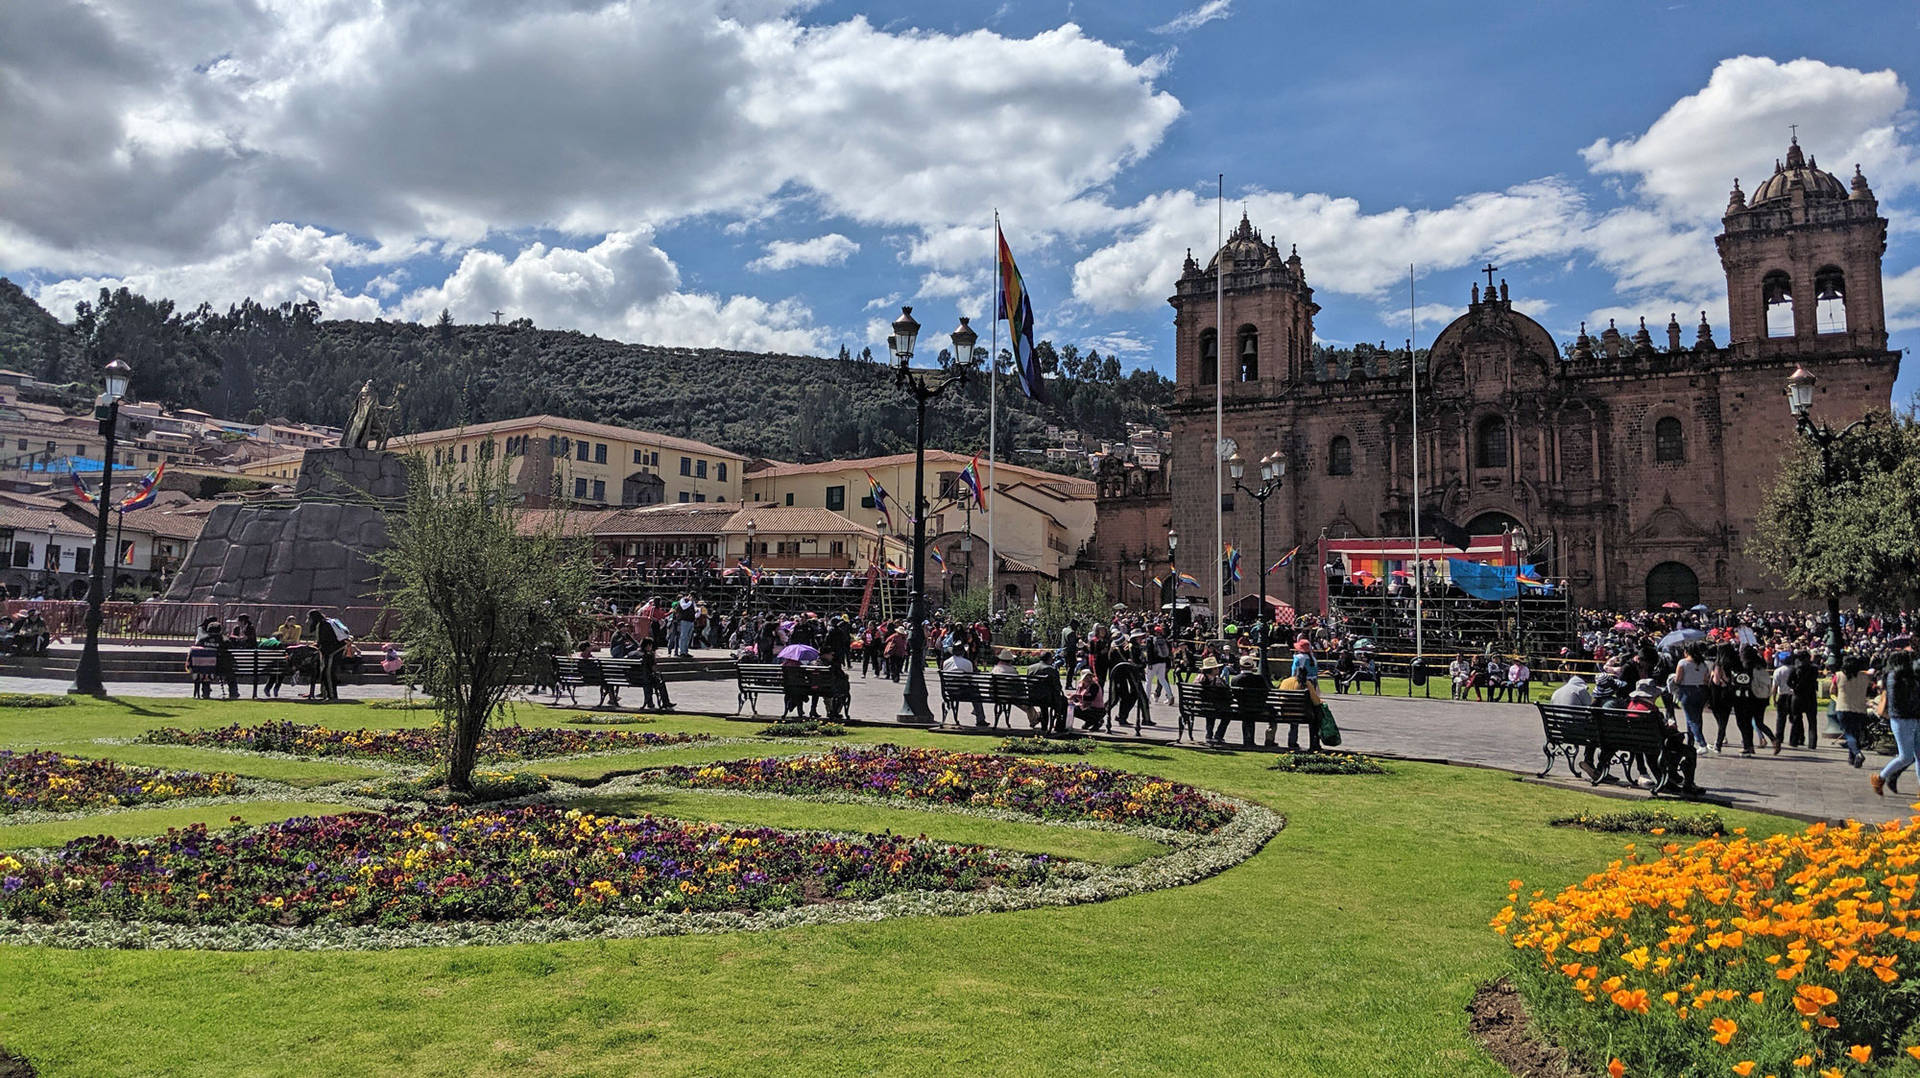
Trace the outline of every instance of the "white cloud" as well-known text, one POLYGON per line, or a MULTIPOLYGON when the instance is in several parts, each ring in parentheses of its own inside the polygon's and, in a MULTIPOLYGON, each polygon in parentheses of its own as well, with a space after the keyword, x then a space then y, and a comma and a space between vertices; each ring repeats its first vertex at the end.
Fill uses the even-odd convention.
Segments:
POLYGON ((1215 20, 1227 18, 1230 14, 1231 0, 1207 0, 1198 7, 1183 12, 1165 24, 1153 28, 1153 32, 1161 35, 1184 33, 1215 20))
POLYGON ((117 275, 68 278, 38 287, 34 297, 61 318, 71 318, 76 302, 94 299, 100 288, 116 289, 123 286, 154 298, 173 298, 177 309, 189 310, 205 302, 224 307, 250 297, 267 306, 313 300, 329 318, 373 318, 382 313, 379 299, 366 295, 349 295, 336 284, 332 267, 367 264, 378 253, 343 236, 278 221, 254 237, 244 249, 196 263, 138 268, 117 275))
POLYGON ((1762 154, 1770 151, 1784 157, 1790 124, 1798 124, 1803 150, 1828 159, 1824 167, 1845 179, 1858 162, 1882 194, 1909 187, 1920 179, 1920 163, 1901 137, 1911 125, 1906 89, 1893 71, 1864 72, 1805 58, 1782 63, 1766 57, 1740 56, 1719 62, 1703 89, 1676 102, 1642 134, 1616 141, 1600 138, 1580 152, 1596 175, 1621 175, 1654 210, 1674 220, 1698 221, 1722 207, 1736 175, 1749 192, 1771 173, 1762 154))
POLYGON ((844 264, 850 256, 860 251, 860 244, 839 233, 831 233, 801 241, 776 240, 766 244, 764 256, 746 264, 748 269, 757 272, 778 271, 800 266, 827 266, 844 264))

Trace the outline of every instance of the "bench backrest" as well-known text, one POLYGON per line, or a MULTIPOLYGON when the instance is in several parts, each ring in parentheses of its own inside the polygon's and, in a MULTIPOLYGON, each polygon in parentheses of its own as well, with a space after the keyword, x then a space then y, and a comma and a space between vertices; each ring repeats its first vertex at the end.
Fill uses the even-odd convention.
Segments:
POLYGON ((1536 704, 1542 721, 1544 734, 1550 743, 1565 743, 1587 744, 1596 743, 1599 738, 1599 727, 1594 712, 1602 709, 1576 705, 1559 705, 1541 702, 1536 704))
POLYGON ((1633 712, 1622 709, 1602 709, 1598 718, 1601 742, 1609 748, 1618 751, 1656 752, 1660 749, 1667 735, 1667 728, 1663 717, 1658 712, 1633 712))

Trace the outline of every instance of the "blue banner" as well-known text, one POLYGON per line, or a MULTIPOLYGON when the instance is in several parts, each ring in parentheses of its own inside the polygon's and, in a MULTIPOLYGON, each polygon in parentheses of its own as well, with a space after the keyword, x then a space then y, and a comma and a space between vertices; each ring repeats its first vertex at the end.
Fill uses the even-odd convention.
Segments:
POLYGON ((1485 565, 1461 559, 1449 559, 1449 570, 1451 581, 1472 597, 1485 600, 1516 599, 1519 593, 1518 574, 1537 579, 1537 567, 1530 565, 1518 567, 1485 565))

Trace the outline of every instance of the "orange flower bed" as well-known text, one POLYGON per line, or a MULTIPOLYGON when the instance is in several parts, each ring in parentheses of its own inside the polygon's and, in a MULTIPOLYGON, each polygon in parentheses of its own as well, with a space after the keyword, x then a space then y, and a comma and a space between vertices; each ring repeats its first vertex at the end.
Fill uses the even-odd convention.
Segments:
POLYGON ((1920 817, 1884 825, 1813 826, 1798 833, 1753 840, 1742 831, 1689 846, 1665 845, 1656 858, 1643 859, 1630 843, 1622 860, 1550 898, 1538 890, 1523 903, 1518 879, 1491 925, 1514 947, 1515 979, 1536 1026, 1596 1073, 1638 1075, 1844 1078, 1863 1075, 1920 1074, 1920 982, 1910 989, 1905 979, 1920 965, 1920 924, 1913 907, 1920 876, 1920 817))

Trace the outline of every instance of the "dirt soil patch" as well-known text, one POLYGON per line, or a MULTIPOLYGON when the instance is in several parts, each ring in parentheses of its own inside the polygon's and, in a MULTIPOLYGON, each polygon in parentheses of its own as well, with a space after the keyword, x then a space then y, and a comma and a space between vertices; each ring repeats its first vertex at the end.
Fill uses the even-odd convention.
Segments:
POLYGON ((1517 991, 1506 977, 1481 984, 1467 1007, 1470 1035, 1486 1049, 1491 1056, 1519 1078, 1596 1078, 1592 1072, 1573 1066, 1564 1050, 1537 1037, 1529 1027, 1523 1003, 1517 991))
POLYGON ((4 1046, 0 1046, 0 1078, 35 1078, 38 1072, 30 1061, 7 1050, 4 1046))

